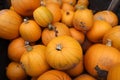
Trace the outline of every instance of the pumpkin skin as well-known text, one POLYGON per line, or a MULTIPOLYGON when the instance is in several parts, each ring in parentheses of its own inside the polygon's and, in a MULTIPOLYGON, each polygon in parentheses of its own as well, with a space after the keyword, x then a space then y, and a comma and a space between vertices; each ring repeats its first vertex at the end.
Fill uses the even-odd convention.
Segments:
POLYGON ((112 44, 112 46, 118 49, 119 51, 120 49, 120 36, 119 38, 120 34, 120 26, 118 26, 120 25, 116 26, 111 29, 104 35, 103 40, 103 44, 105 44, 109 41, 107 40, 111 40, 112 44))
POLYGON ((65 11, 70 11, 68 10, 74 11, 74 9, 75 11, 74 6, 73 6, 68 3, 63 3, 61 7, 62 10, 65 11))
POLYGON ((98 42, 102 42, 102 39, 103 37, 106 33, 108 31, 111 29, 112 29, 112 27, 108 22, 101 20, 96 20, 95 22, 94 20, 93 26, 86 34, 88 39, 93 42, 95 43, 98 42))
POLYGON ((113 12, 112 11, 104 10, 105 11, 100 11, 94 14, 94 20, 104 20, 111 24, 111 26, 115 26, 118 25, 118 19, 117 15, 113 12))
POLYGON ((33 46, 29 46, 27 47, 27 51, 25 51, 20 60, 22 66, 26 72, 29 76, 36 77, 40 75, 46 71, 50 69, 50 67, 47 63, 45 57, 45 51, 46 47, 43 45, 35 45, 33 46))
POLYGON ((55 24, 54 22, 50 28, 47 28, 43 29, 42 34, 42 38, 41 36, 43 44, 46 45, 54 38, 59 36, 66 35, 71 36, 71 34, 69 28, 63 23, 59 22, 55 22, 55 24))
POLYGON ((101 44, 96 44, 98 43, 94 44, 90 47, 89 48, 86 52, 84 58, 84 65, 87 72, 92 75, 96 77, 98 77, 102 75, 98 74, 101 69, 102 70, 109 71, 110 68, 116 64, 120 63, 119 56, 120 58, 120 54, 119 50, 118 50, 115 48, 107 45, 101 44), (100 70, 95 69, 97 68, 100 68, 100 70))
POLYGON ((38 8, 34 10, 33 15, 34 18, 37 23, 42 27, 47 27, 51 22, 52 24, 53 18, 53 16, 49 9, 44 6, 42 6, 38 7, 38 8))
POLYGON ((43 0, 45 4, 45 5, 53 3, 57 4, 60 8, 62 4, 62 0, 43 0))
POLYGON ((76 4, 76 0, 62 0, 62 3, 67 3, 73 6, 76 4))
POLYGON ((74 78, 74 80, 98 80, 96 79, 90 75, 88 74, 82 74, 74 78))
POLYGON ((23 22, 20 26, 19 32, 20 32, 21 37, 25 40, 30 42, 34 42, 40 39, 41 35, 41 31, 42 33, 41 28, 34 20, 27 20, 23 22))
POLYGON ((69 75, 64 72, 56 70, 50 70, 46 72, 39 76, 37 80, 72 80, 69 76, 69 75))
POLYGON ((77 3, 77 4, 81 5, 85 5, 87 8, 89 4, 89 0, 78 0, 77 3))
POLYGON ((49 65, 53 68, 59 70, 66 70, 70 69, 74 67, 81 61, 82 61, 83 57, 82 49, 80 44, 73 38, 69 36, 65 35, 66 36, 59 36, 51 40, 48 44, 46 50, 46 58, 49 65))
POLYGON ((93 14, 92 10, 85 8, 80 8, 82 9, 77 9, 75 12, 73 19, 73 25, 76 29, 81 31, 86 32, 92 28, 94 20, 93 22, 93 14))
POLYGON ((24 52, 25 50, 26 52, 25 44, 25 40, 23 38, 19 37, 20 38, 17 38, 11 41, 9 45, 8 46, 8 56, 10 60, 14 61, 19 62, 21 57, 24 52))
POLYGON ((119 77, 120 73, 120 64, 117 64, 114 66, 108 71, 107 80, 120 80, 120 75, 119 77))
POLYGON ((24 80, 27 76, 27 75, 23 69, 22 68, 20 64, 16 62, 10 62, 7 67, 6 70, 6 75, 9 80, 24 80))
POLYGON ((22 22, 22 19, 15 11, 7 9, 4 9, 0 11, 0 38, 11 40, 17 38, 19 35, 19 27, 22 22))
POLYGON ((40 6, 40 1, 42 0, 29 0, 31 1, 27 0, 11 0, 11 4, 16 12, 23 16, 32 16, 33 15, 33 11, 40 6))

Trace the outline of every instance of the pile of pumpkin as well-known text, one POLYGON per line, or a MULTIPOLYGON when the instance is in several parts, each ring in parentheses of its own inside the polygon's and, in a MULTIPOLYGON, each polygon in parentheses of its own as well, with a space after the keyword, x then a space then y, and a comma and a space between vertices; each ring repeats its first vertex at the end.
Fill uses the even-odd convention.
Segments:
POLYGON ((8 56, 11 61, 8 65, 6 69, 6 76, 11 80, 27 80, 27 76, 31 76, 31 80, 120 80, 120 42, 120 27, 118 24, 118 17, 114 12, 106 10, 94 13, 91 9, 88 8, 89 2, 88 0, 11 0, 11 5, 10 9, 4 9, 0 11, 0 38, 10 40, 10 43, 8 47, 8 56))

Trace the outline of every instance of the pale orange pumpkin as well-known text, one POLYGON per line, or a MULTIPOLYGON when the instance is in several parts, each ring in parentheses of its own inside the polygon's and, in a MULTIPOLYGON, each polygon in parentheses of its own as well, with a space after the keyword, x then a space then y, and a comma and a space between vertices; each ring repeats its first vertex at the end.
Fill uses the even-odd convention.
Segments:
POLYGON ((24 21, 20 26, 19 30, 21 37, 25 40, 30 42, 34 42, 40 39, 42 30, 41 31, 41 27, 33 20, 30 20, 24 19, 24 21))
POLYGON ((59 36, 66 35, 71 36, 71 34, 69 29, 64 23, 58 22, 57 22, 53 23, 53 24, 48 26, 48 28, 43 29, 41 39, 42 37, 42 41, 44 45, 46 45, 54 38, 59 36))
POLYGON ((86 52, 84 58, 84 65, 87 72, 93 76, 103 78, 107 76, 107 73, 111 67, 119 63, 120 63, 120 59, 118 58, 120 58, 120 54, 119 50, 115 49, 117 48, 112 47, 108 44, 104 45, 105 44, 95 44, 90 47, 89 48, 86 52))
POLYGON ((6 75, 9 80, 24 80, 27 76, 27 75, 19 63, 15 62, 10 62, 6 68, 6 75))
POLYGON ((114 66, 108 71, 107 80, 120 80, 120 64, 117 64, 114 66))
POLYGON ((51 24, 53 20, 53 16, 49 9, 44 6, 42 6, 38 7, 38 8, 34 10, 33 15, 34 18, 37 23, 42 27, 46 27, 50 24, 51 24))
POLYGON ((88 39, 93 42, 102 42, 103 37, 107 31, 110 31, 108 30, 112 29, 112 27, 108 22, 101 20, 97 20, 95 21, 94 22, 92 28, 86 33, 88 34, 86 34, 88 39))
POLYGON ((56 70, 50 70, 46 72, 39 76, 37 80, 72 80, 69 75, 64 72, 56 70))
POLYGON ((20 38, 17 38, 11 41, 9 45, 8 46, 8 56, 10 60, 14 61, 19 62, 22 55, 26 49, 25 46, 25 40, 23 38, 19 37, 20 38))
POLYGON ((33 11, 40 6, 40 1, 42 0, 11 0, 11 4, 16 12, 23 16, 32 16, 33 15, 33 11))
POLYGON ((100 11, 94 14, 94 20, 104 20, 111 24, 113 26, 119 25, 118 24, 118 17, 114 12, 106 10, 102 10, 104 11, 100 11))
POLYGON ((60 70, 67 70, 74 67, 81 61, 82 61, 83 57, 82 49, 80 44, 73 38, 69 36, 65 35, 66 36, 59 36, 51 40, 48 44, 46 48, 46 58, 48 63, 52 68, 60 70))
POLYGON ((74 80, 98 80, 96 79, 92 76, 88 74, 82 74, 74 78, 74 80))
POLYGON ((20 62, 22 66, 25 71, 29 76, 36 77, 40 75, 50 69, 50 67, 47 63, 46 61, 45 54, 46 47, 43 45, 37 45, 31 46, 29 45, 25 48, 27 48, 27 51, 25 51, 20 60, 20 62))
POLYGON ((116 25, 118 26, 115 26, 106 33, 103 38, 103 44, 106 44, 108 41, 109 39, 112 43, 112 46, 118 49, 119 51, 120 49, 120 25, 116 25))
POLYGON ((21 16, 16 13, 15 11, 7 9, 4 9, 0 11, 0 38, 7 39, 9 40, 14 39, 18 37, 19 37, 19 28, 22 22, 22 20, 21 16))

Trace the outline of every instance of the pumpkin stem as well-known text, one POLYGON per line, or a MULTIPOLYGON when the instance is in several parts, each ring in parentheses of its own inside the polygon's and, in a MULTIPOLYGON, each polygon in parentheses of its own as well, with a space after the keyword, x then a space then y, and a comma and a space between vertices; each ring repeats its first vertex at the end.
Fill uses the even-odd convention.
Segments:
POLYGON ((58 36, 58 32, 55 26, 54 26, 50 24, 48 26, 49 30, 53 30, 55 33, 56 38, 58 36))
POLYGON ((56 46, 56 50, 61 51, 62 50, 62 46, 63 45, 59 44, 56 46))
POLYGON ((27 17, 22 20, 26 23, 28 23, 29 18, 27 17))
POLYGON ((107 38, 107 42, 106 45, 111 47, 112 45, 112 40, 108 39, 107 38))
POLYGON ((33 49, 31 45, 30 47, 30 43, 27 41, 25 41, 25 46, 28 52, 32 50, 33 49))

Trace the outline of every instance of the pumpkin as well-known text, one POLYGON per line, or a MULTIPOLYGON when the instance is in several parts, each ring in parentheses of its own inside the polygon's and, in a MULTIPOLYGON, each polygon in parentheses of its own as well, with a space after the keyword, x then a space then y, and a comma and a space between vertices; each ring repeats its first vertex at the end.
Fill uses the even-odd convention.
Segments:
POLYGON ((96 79, 90 75, 85 73, 83 74, 82 74, 74 78, 73 80, 98 80, 96 79))
POLYGON ((67 27, 68 26, 63 23, 59 22, 57 22, 53 23, 53 24, 48 26, 48 28, 43 29, 42 34, 42 38, 41 36, 43 44, 46 45, 54 38, 59 36, 66 35, 71 36, 71 34, 69 28, 67 27))
POLYGON ((61 22, 65 24, 69 27, 72 27, 73 25, 72 21, 74 16, 74 11, 70 10, 66 10, 68 11, 63 11, 61 22))
POLYGON ((66 73, 72 77, 76 77, 80 75, 80 73, 81 75, 84 69, 83 62, 84 61, 80 61, 76 66, 72 68, 65 71, 66 73))
POLYGON ((116 64, 120 63, 120 59, 118 58, 120 58, 120 54, 119 50, 118 50, 115 48, 110 46, 110 43, 105 45, 104 44, 96 43, 89 47, 85 54, 84 59, 84 65, 87 72, 93 76, 102 78, 106 78, 108 72, 110 68, 116 64))
POLYGON ((19 26, 21 25, 22 21, 22 19, 15 11, 7 9, 4 9, 0 11, 0 38, 11 40, 17 38, 19 35, 19 26))
POLYGON ((81 5, 85 5, 87 8, 89 5, 89 0, 78 0, 76 6, 77 4, 81 5))
POLYGON ((19 62, 21 57, 26 49, 25 46, 25 40, 23 38, 19 37, 20 38, 17 38, 11 41, 8 46, 8 56, 10 60, 14 61, 19 62))
POLYGON ((54 3, 50 3, 46 5, 46 6, 52 14, 53 16, 53 22, 52 20, 53 24, 55 22, 59 22, 61 19, 62 15, 60 7, 56 4, 54 3))
POLYGON ((76 0, 62 0, 62 3, 67 3, 73 6, 76 4, 76 0))
POLYGON ((46 53, 45 51, 47 61, 50 66, 55 69, 60 70, 66 70, 70 69, 74 67, 81 61, 82 61, 83 57, 81 45, 73 38, 69 36, 65 35, 64 36, 60 36, 56 37, 49 42, 46 48, 46 53))
POLYGON ((41 35, 41 31, 42 33, 41 28, 34 20, 30 20, 24 19, 24 23, 23 21, 22 24, 20 26, 19 30, 21 37, 25 40, 30 42, 34 42, 40 39, 41 35))
POLYGON ((43 0, 45 4, 45 5, 53 3, 57 4, 60 8, 62 4, 62 0, 43 0))
POLYGON ((85 34, 84 33, 79 31, 74 28, 70 28, 71 36, 74 38, 81 44, 84 42, 85 38, 85 34))
POLYGON ((40 6, 40 1, 42 0, 11 0, 11 4, 16 12, 23 16, 32 16, 33 15, 33 11, 40 6))
POLYGON ((65 11, 70 11, 68 10, 74 11, 74 9, 75 11, 74 6, 73 6, 68 3, 63 3, 61 7, 62 10, 65 11))
POLYGON ((81 7, 81 9, 77 9, 75 12, 73 19, 73 25, 76 29, 81 31, 86 32, 92 28, 94 20, 93 22, 93 14, 92 10, 88 9, 84 7, 81 7))
POLYGON ((120 75, 119 77, 120 73, 120 64, 117 64, 114 66, 108 71, 107 80, 120 80, 120 75))
POLYGON ((25 72, 22 68, 20 64, 16 62, 12 61, 13 62, 10 62, 6 68, 6 75, 9 80, 24 80, 27 76, 25 72))
POLYGON ((111 24, 113 26, 119 25, 118 24, 118 17, 114 12, 106 10, 102 10, 104 11, 100 11, 94 14, 94 20, 104 20, 111 24))
POLYGON ((37 80, 72 80, 69 75, 64 72, 56 70, 50 70, 46 72, 39 76, 37 80))
POLYGON ((94 22, 92 28, 86 33, 88 34, 86 34, 88 39, 93 42, 102 42, 102 39, 106 32, 110 30, 111 28, 112 30, 112 26, 107 22, 102 20, 97 20, 95 21, 94 22))
POLYGON ((43 45, 37 45, 31 46, 29 45, 26 47, 27 51, 25 51, 20 60, 20 62, 23 68, 28 75, 33 77, 37 77, 43 73, 50 69, 50 67, 47 63, 46 61, 45 54, 46 47, 43 45))
POLYGON ((53 16, 49 9, 44 6, 42 6, 38 7, 38 8, 34 10, 33 15, 34 18, 37 23, 42 27, 47 27, 53 20, 53 16))
POLYGON ((104 35, 103 40, 103 44, 106 44, 108 41, 109 39, 112 43, 112 46, 118 49, 119 51, 120 49, 120 36, 119 38, 120 34, 120 25, 116 26, 111 29, 104 35))

